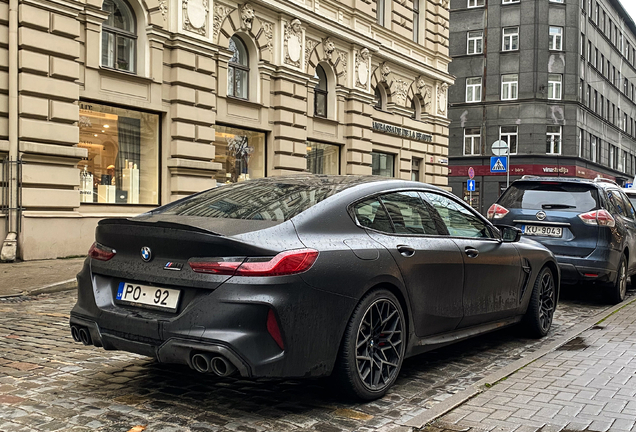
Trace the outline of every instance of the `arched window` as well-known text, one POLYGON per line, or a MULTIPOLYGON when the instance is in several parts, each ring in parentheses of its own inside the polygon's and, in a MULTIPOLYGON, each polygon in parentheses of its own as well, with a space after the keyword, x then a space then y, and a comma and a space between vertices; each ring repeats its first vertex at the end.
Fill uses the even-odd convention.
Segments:
POLYGON ((378 84, 375 89, 375 108, 379 110, 386 110, 386 92, 382 86, 382 85, 378 84))
POLYGON ((130 6, 123 0, 104 0, 102 9, 110 14, 102 26, 102 66, 119 70, 130 72, 135 72, 136 68, 136 41, 137 41, 135 16, 130 6))
POLYGON ((413 110, 413 117, 411 117, 415 120, 420 120, 421 118, 421 105, 420 101, 418 97, 414 96, 412 99, 411 107, 413 110))
POLYGON ((316 66, 316 76, 319 81, 315 88, 314 107, 314 115, 327 118, 328 94, 327 77, 325 71, 321 65, 316 66))
POLYGON ((249 61, 247 48, 242 40, 236 36, 232 36, 229 42, 229 50, 233 52, 233 57, 229 60, 228 67, 228 88, 227 95, 244 99, 248 99, 249 91, 249 61))

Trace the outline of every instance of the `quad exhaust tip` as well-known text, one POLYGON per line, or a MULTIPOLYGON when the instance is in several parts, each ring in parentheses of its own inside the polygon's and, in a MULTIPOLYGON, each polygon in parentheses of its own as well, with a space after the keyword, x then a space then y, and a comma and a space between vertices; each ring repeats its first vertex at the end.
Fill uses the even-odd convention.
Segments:
POLYGON ((79 329, 75 326, 71 326, 71 333, 72 337, 75 342, 81 342, 81 340, 79 334, 79 329))
POLYGON ((226 377, 235 373, 237 369, 233 364, 224 357, 207 353, 197 353, 192 356, 192 365, 195 370, 201 373, 213 373, 220 377, 226 377))
POLYGON ((71 328, 71 334, 75 342, 81 342, 85 345, 92 345, 92 340, 89 332, 87 328, 73 325, 71 328))

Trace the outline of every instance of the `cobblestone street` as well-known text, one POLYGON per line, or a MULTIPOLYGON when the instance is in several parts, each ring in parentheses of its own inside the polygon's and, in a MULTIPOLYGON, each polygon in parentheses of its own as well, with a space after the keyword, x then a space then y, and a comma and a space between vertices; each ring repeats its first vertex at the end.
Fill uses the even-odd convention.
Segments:
MULTIPOLYGON (((563 300, 557 312, 553 329, 548 337, 540 341, 522 338, 517 327, 500 331, 407 360, 397 383, 385 398, 371 403, 356 404, 340 400, 336 389, 326 380, 300 381, 255 381, 204 376, 184 367, 158 364, 147 358, 123 352, 110 352, 73 343, 68 326, 68 313, 75 299, 73 292, 0 300, 0 431, 128 431, 137 426, 144 426, 146 432, 167 431, 293 431, 310 430, 333 432, 344 430, 371 431, 409 430, 399 425, 423 410, 441 401, 496 370, 538 349, 543 345, 558 338, 583 319, 608 308, 598 299, 589 295, 583 300, 563 300)), ((491 390, 470 402, 469 408, 479 412, 480 397, 491 397, 491 390)), ((450 419, 469 421, 468 414, 459 417, 462 407, 444 421, 450 424, 450 419)), ((564 360, 577 351, 556 351, 552 357, 564 360)), ((492 390, 518 389, 514 386, 498 384, 492 390)), ((533 376, 529 369, 514 376, 533 376)), ((554 365, 554 360, 540 360, 554 365)))

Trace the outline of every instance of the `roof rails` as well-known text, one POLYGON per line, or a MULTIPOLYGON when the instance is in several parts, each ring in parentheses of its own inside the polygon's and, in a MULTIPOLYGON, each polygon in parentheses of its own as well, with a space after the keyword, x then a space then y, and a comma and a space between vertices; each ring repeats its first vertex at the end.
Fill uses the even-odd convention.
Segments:
POLYGON ((524 175, 520 178, 523 179, 528 179, 535 178, 539 178, 539 176, 533 175, 524 175))
POLYGON ((615 181, 609 179, 603 178, 599 176, 594 179, 594 182, 603 183, 607 183, 619 186, 615 181))

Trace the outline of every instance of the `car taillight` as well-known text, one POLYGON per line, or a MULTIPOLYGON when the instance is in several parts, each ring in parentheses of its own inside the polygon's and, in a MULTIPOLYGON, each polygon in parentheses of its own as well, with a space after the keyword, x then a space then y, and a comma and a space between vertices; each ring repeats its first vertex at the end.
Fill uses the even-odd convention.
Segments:
POLYGON ((114 257, 117 252, 113 249, 109 248, 96 242, 94 242, 89 250, 88 254, 91 258, 103 261, 107 261, 114 257))
POLYGON ((284 350, 284 345, 279 325, 275 315, 272 309, 269 309, 267 319, 267 331, 277 344, 281 350, 284 350))
POLYGON ((615 220, 611 214, 607 211, 603 209, 599 210, 592 211, 585 213, 577 215, 585 224, 590 225, 613 227, 615 226, 615 220))
POLYGON ((314 263, 318 256, 318 251, 311 249, 300 249, 282 252, 271 258, 232 258, 204 259, 194 258, 190 260, 189 264, 193 271, 200 273, 205 273, 225 275, 248 276, 275 276, 288 275, 300 273, 307 271, 314 263))
POLYGON ((508 210, 502 206, 497 204, 494 204, 488 209, 487 214, 487 218, 490 219, 500 219, 504 217, 505 215, 509 213, 509 210, 508 210))

